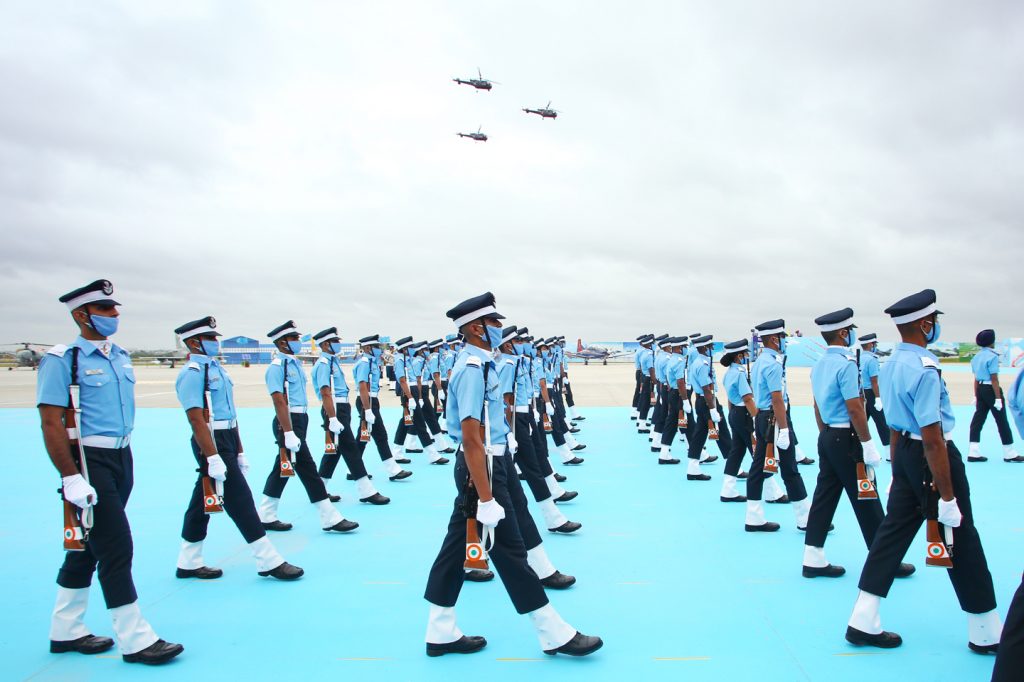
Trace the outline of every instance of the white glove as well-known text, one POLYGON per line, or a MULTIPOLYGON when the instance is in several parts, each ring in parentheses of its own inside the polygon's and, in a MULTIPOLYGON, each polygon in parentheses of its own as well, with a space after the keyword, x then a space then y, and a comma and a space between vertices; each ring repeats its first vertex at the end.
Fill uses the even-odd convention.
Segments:
POLYGON ((328 429, 336 435, 344 430, 342 423, 335 417, 331 417, 328 423, 328 429))
POLYGON ((550 403, 550 402, 546 404, 545 409, 546 413, 549 417, 555 415, 555 409, 552 403, 550 403))
POLYGON ((538 410, 534 407, 532 411, 535 421, 539 421, 540 419, 540 414, 538 410))
POLYGON ((691 406, 688 400, 684 400, 682 404, 682 408, 685 413, 689 414, 693 411, 692 410, 691 406))
POLYGON ((84 510, 89 507, 98 503, 98 495, 96 491, 84 478, 81 474, 78 473, 62 478, 63 491, 65 499, 74 505, 84 510))
POLYGON ((507 444, 509 452, 514 455, 517 452, 518 446, 517 440, 514 437, 511 432, 507 436, 507 444))
POLYGON ((438 392, 439 399, 442 401, 446 400, 446 391, 442 389, 438 392))
POLYGON ((476 518, 480 523, 493 528, 505 517, 505 511, 497 502, 493 497, 492 499, 486 502, 479 501, 477 511, 476 518))
POLYGON ((883 403, 881 398, 880 397, 876 397, 875 404, 876 409, 879 410, 883 410, 883 403))
POLYGON ((364 410, 364 418, 367 424, 371 426, 375 423, 376 419, 374 413, 370 410, 364 410))
POLYGON ((300 440, 293 431, 286 431, 284 434, 284 444, 285 448, 293 452, 297 452, 301 447, 301 442, 300 440))
POLYGON ((775 440, 776 448, 780 450, 787 450, 790 446, 790 432, 789 428, 779 428, 775 440))
POLYGON ((416 403, 419 408, 423 408, 424 407, 424 403, 422 399, 420 399, 416 401, 416 403))
POLYGON ((565 379, 564 377, 563 383, 568 386, 570 383, 570 381, 568 377, 566 377, 565 379))
POLYGON ((1003 402, 1002 398, 1001 398, 994 400, 994 409, 1000 412, 1003 408, 1003 402))
POLYGON ((881 462, 881 458, 875 446, 873 441, 870 441, 862 443, 864 464, 867 466, 872 468, 880 466, 881 462))
POLYGON ((709 417, 711 421, 715 424, 719 423, 721 418, 717 410, 718 409, 714 409, 709 411, 709 417))
POLYGON ((944 525, 955 528, 960 526, 962 519, 962 514, 959 508, 955 497, 948 502, 940 499, 938 503, 938 521, 944 525))
POLYGON ((217 481, 223 482, 226 478, 226 466, 219 454, 215 454, 207 457, 207 475, 217 481))
POLYGON ((249 469, 249 465, 248 461, 243 452, 239 452, 238 455, 237 460, 239 468, 243 476, 245 476, 249 469))

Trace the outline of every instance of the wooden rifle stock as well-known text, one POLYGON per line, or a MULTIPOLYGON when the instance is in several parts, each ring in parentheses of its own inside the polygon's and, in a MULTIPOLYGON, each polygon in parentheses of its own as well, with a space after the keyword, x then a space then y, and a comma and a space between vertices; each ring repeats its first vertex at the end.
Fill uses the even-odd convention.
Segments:
POLYGON ((945 541, 939 529, 939 522, 935 519, 928 519, 926 533, 927 547, 926 566, 953 568, 952 554, 953 546, 952 529, 946 526, 942 526, 945 532, 945 541))
POLYGON ((64 498, 63 503, 63 514, 64 534, 63 549, 66 551, 84 551, 85 547, 85 536, 79 518, 78 508, 64 498))
POLYGON ((766 445, 765 460, 763 469, 764 473, 769 473, 773 474, 778 473, 779 470, 774 441, 774 430, 775 424, 774 415, 768 419, 768 429, 769 439, 766 445))
POLYGON ((684 430, 688 427, 688 423, 686 413, 683 409, 680 409, 678 415, 677 425, 680 430, 684 430))
POLYGON ((367 423, 364 418, 360 422, 359 437, 359 441, 363 443, 368 443, 371 436, 368 421, 367 423))
POLYGON ((208 514, 222 512, 224 511, 222 497, 219 493, 217 483, 211 476, 203 476, 202 480, 204 507, 204 512, 208 514))
POLYGON ((465 555, 464 566, 465 569, 488 570, 489 566, 479 532, 478 523, 475 518, 467 518, 465 555))
POLYGON ((408 427, 413 425, 414 423, 413 417, 409 406, 412 402, 413 399, 410 399, 403 407, 403 424, 408 427))
POLYGON ((281 447, 279 450, 279 474, 281 478, 295 476, 293 465, 291 459, 291 453, 287 448, 281 447))
POLYGON ((856 469, 858 496, 858 500, 871 499, 877 499, 878 495, 872 480, 868 477, 867 468, 864 462, 857 462, 856 469))

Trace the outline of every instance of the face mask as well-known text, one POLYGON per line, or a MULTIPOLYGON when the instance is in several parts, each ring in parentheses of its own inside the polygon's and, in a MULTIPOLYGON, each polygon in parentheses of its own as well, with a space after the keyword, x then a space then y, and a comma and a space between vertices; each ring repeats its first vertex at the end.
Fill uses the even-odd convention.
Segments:
POLYGON ((847 346, 853 348, 856 344, 856 337, 852 331, 853 330, 848 330, 847 346))
POLYGON ((373 348, 371 352, 372 356, 376 359, 380 359, 382 352, 380 348, 373 348))
POLYGON ((341 344, 339 343, 330 343, 329 346, 330 349, 333 354, 337 354, 340 352, 341 348, 341 344))
POLYGON ((937 319, 934 323, 930 334, 926 334, 926 344, 932 344, 938 342, 941 334, 941 326, 937 319))
POLYGON ((743 365, 743 366, 747 365, 749 361, 748 358, 745 357, 739 360, 738 359, 738 364, 743 365))
POLYGON ((482 337, 484 341, 488 342, 492 349, 498 349, 502 344, 502 338, 503 336, 501 327, 497 327, 485 325, 486 336, 482 337))
POLYGON ((779 338, 779 353, 785 354, 787 346, 787 338, 784 336, 779 338))
POLYGON ((201 346, 203 353, 207 356, 212 357, 218 355, 220 351, 220 342, 216 340, 205 340, 201 340, 201 346))
POLYGON ((302 347, 302 343, 299 341, 288 341, 287 344, 289 349, 292 354, 297 354, 301 351, 302 347))
POLYGON ((104 337, 110 337, 118 331, 119 317, 112 317, 93 315, 89 315, 90 325, 98 334, 104 337))
POLYGON ((516 355, 524 355, 523 351, 522 344, 513 344, 512 349, 513 347, 513 353, 516 355))

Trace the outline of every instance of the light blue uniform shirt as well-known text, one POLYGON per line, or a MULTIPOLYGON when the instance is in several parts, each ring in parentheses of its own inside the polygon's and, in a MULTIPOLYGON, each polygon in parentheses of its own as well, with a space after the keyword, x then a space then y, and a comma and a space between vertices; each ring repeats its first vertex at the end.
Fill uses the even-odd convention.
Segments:
POLYGON ((1017 376, 1010 390, 1006 395, 1008 400, 1007 405, 1011 414, 1014 418, 1020 437, 1024 439, 1024 369, 1017 376))
POLYGON ((872 385, 871 378, 879 376, 879 362, 876 354, 868 351, 861 351, 861 387, 866 390, 872 389, 872 385))
POLYGON ((653 365, 654 359, 652 350, 644 348, 639 352, 640 356, 640 368, 644 376, 648 376, 649 372, 653 365))
POLYGON ((553 389, 553 384, 556 377, 555 374, 555 362, 549 353, 543 358, 544 378, 548 387, 553 389))
POLYGON ((307 379, 301 361, 293 356, 282 353, 272 360, 265 373, 265 382, 269 393, 282 392, 284 387, 285 367, 287 363, 287 377, 288 381, 287 394, 289 407, 308 407, 308 401, 306 393, 307 379))
POLYGON ((233 382, 227 373, 217 360, 201 354, 191 354, 187 364, 181 369, 175 383, 176 392, 179 402, 185 410, 204 407, 204 368, 208 366, 208 378, 212 408, 212 420, 234 420, 237 416, 233 395, 233 382))
POLYGON ((434 378, 434 374, 439 374, 441 365, 439 354, 435 352, 429 355, 425 363, 424 378, 424 382, 430 381, 432 382, 434 378))
POLYGON ((663 384, 667 382, 666 366, 672 356, 670 353, 665 352, 661 352, 655 360, 654 366, 656 379, 663 384))
POLYGON ((971 361, 971 365, 976 381, 991 382, 991 375, 998 374, 1000 365, 999 356, 993 349, 985 347, 978 352, 971 361))
POLYGON ((517 378, 516 374, 517 356, 501 353, 496 363, 498 368, 500 392, 503 396, 506 394, 514 394, 516 390, 517 378))
POLYGON ((410 380, 412 386, 415 386, 418 378, 422 383, 425 364, 425 359, 418 355, 411 358, 408 362, 409 382, 410 380))
POLYGON ((709 386, 712 382, 710 363, 708 356, 698 353, 690 362, 688 370, 688 383, 696 390, 702 392, 705 387, 709 386))
POLYGON ((516 379, 515 402, 515 406, 526 406, 530 404, 533 397, 533 382, 530 376, 530 368, 531 362, 529 358, 524 356, 520 356, 516 359, 519 364, 518 374, 516 379))
POLYGON ((636 350, 634 354, 634 363, 636 371, 641 369, 641 354, 643 351, 642 347, 636 350))
POLYGON ((685 368, 686 369, 684 356, 680 354, 673 353, 669 357, 665 367, 666 381, 672 389, 678 389, 678 381, 682 380, 686 386, 685 368))
MULTIPOLYGON (((485 394, 487 400, 488 418, 490 429, 490 440, 492 445, 504 445, 506 437, 510 429, 505 419, 504 404, 500 393, 498 372, 491 361, 489 352, 468 344, 457 356, 449 386, 447 412, 447 423, 450 437, 458 441, 462 441, 462 419, 480 420, 483 415, 485 394), (484 369, 487 365, 487 375, 486 390, 484 383, 484 369)), ((499 455, 503 450, 499 447, 494 451, 499 455)))
POLYGON ((311 373, 311 377, 314 388, 318 396, 322 387, 329 386, 333 377, 333 383, 334 397, 340 402, 347 402, 349 390, 342 367, 342 363, 334 355, 323 353, 314 364, 311 373))
POLYGON ((754 364, 752 375, 754 400, 758 410, 771 409, 771 394, 776 391, 781 391, 784 403, 788 406, 788 395, 786 389, 783 366, 784 356, 771 348, 764 347, 754 364))
POLYGON ((723 382, 726 392, 728 402, 732 405, 743 405, 743 397, 747 395, 752 395, 752 391, 748 380, 745 366, 737 363, 733 362, 727 370, 723 378, 723 382))
POLYGON ((535 398, 540 395, 540 381, 543 377, 542 361, 539 357, 535 356, 530 359, 530 368, 531 380, 533 388, 533 397, 535 398))
POLYGON ((811 380, 813 396, 822 420, 827 426, 850 422, 850 416, 845 401, 859 397, 860 393, 857 368, 855 357, 850 349, 836 346, 829 346, 826 351, 811 370, 811 380))
POLYGON ((135 412, 134 388, 136 381, 130 355, 124 350, 110 341, 109 360, 92 341, 79 337, 69 346, 58 345, 48 350, 40 361, 37 373, 37 405, 68 407, 71 376, 72 348, 79 348, 77 376, 80 392, 81 422, 78 426, 81 436, 97 435, 119 437, 130 435, 133 429, 135 412))
POLYGON ((442 369, 442 379, 447 380, 448 373, 452 370, 455 360, 456 354, 450 349, 446 349, 443 354, 442 369))
POLYGON ((882 367, 879 378, 880 389, 883 395, 886 417, 892 429, 920 436, 922 428, 941 421, 943 434, 951 432, 955 424, 948 393, 940 374, 938 360, 930 351, 917 345, 900 342, 896 347, 888 362, 882 367))
MULTIPOLYGON (((359 383, 368 383, 368 387, 371 394, 379 391, 380 372, 379 361, 370 355, 365 354, 361 354, 357 360, 353 369, 353 377, 357 392, 359 383)), ((396 363, 396 377, 400 376, 398 373, 396 363)))

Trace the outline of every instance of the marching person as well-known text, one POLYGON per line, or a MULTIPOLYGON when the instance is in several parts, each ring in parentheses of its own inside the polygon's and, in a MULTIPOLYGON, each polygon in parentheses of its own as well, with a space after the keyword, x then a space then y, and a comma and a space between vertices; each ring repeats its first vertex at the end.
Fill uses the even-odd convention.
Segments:
MULTIPOLYGON (((846 573, 843 567, 830 564, 825 557, 824 545, 841 496, 844 490, 852 506, 866 544, 869 550, 885 513, 876 491, 873 497, 860 498, 859 492, 867 485, 873 493, 874 470, 881 464, 881 458, 871 439, 861 393, 861 376, 855 356, 851 350, 857 343, 852 308, 845 308, 814 319, 828 347, 812 369, 811 376, 814 412, 819 431, 818 448, 820 467, 807 522, 802 573, 804 577, 839 577, 846 573), (865 479, 858 474, 858 466, 863 465, 865 479)), ((913 564, 901 563, 897 570, 897 577, 907 577, 915 571, 913 564)))
MULTIPOLYGON (((671 337, 668 341, 668 352, 664 372, 666 381, 664 418, 661 430, 660 451, 658 465, 674 465, 680 463, 680 459, 673 457, 671 451, 672 444, 676 435, 680 431, 679 420, 679 413, 685 410, 684 414, 689 412, 685 375, 685 363, 682 353, 688 342, 686 337, 671 337)), ((682 441, 686 442, 685 432, 682 441)))
POLYGON ((999 380, 999 354, 994 350, 995 340, 995 332, 990 328, 977 333, 976 342, 981 349, 970 362, 974 376, 974 393, 976 409, 970 425, 970 439, 968 461, 979 463, 988 459, 980 454, 980 440, 981 432, 990 411, 996 424, 1003 447, 1004 461, 1015 463, 1024 462, 1024 457, 1018 455, 1013 446, 1013 439, 1006 414, 1003 393, 999 380))
MULTIPOLYGON (((321 351, 321 355, 314 364, 311 373, 312 384, 320 399, 322 423, 325 433, 326 451, 321 461, 318 473, 326 484, 332 478, 340 459, 344 458, 350 479, 355 481, 360 502, 376 505, 387 505, 391 499, 381 495, 370 480, 351 426, 351 405, 349 401, 349 388, 344 373, 340 356, 341 340, 336 327, 331 327, 314 334, 313 339, 321 351)), ((332 502, 340 501, 331 496, 332 502)))
POLYGON ((859 583, 860 590, 846 631, 846 639, 853 644, 890 648, 901 646, 900 635, 882 630, 879 613, 881 600, 887 596, 903 557, 913 541, 926 515, 952 533, 953 552, 940 546, 937 553, 951 555, 953 565, 947 572, 962 609, 968 614, 968 648, 979 654, 996 653, 1002 626, 997 610, 993 584, 979 535, 975 527, 965 466, 958 450, 950 438, 956 422, 936 356, 925 348, 939 339, 940 329, 935 290, 927 289, 900 300, 884 310, 894 321, 902 340, 880 372, 880 384, 890 426, 893 476, 886 514, 871 545, 859 583))
POLYGON ((731 430, 731 438, 730 447, 726 457, 720 500, 724 502, 747 502, 747 497, 739 493, 737 486, 743 457, 748 452, 753 456, 754 421, 758 411, 753 399, 749 374, 748 343, 746 338, 724 344, 723 355, 720 360, 721 365, 727 368, 723 381, 728 405, 728 423, 731 430))
POLYGON ((644 374, 641 369, 641 352, 643 349, 643 342, 651 335, 646 334, 636 337, 636 342, 642 346, 634 352, 635 384, 632 400, 632 410, 630 416, 630 421, 637 421, 639 417, 639 403, 644 374))
POLYGON ((303 576, 303 570, 286 562, 267 537, 257 512, 245 475, 250 466, 243 452, 237 422, 232 381, 217 359, 220 349, 215 318, 209 316, 182 325, 174 330, 188 350, 190 358, 180 371, 175 384, 176 394, 191 427, 191 447, 199 472, 184 516, 181 547, 177 563, 176 578, 216 579, 223 575, 222 569, 205 566, 202 553, 210 517, 206 510, 205 478, 219 482, 223 488, 223 497, 216 501, 233 521, 252 551, 260 576, 270 576, 280 580, 293 580, 303 576))
POLYGON ((753 367, 752 386, 757 414, 755 418, 756 447, 750 472, 747 479, 747 504, 745 530, 749 532, 773 532, 779 530, 779 524, 765 520, 762 498, 765 476, 765 459, 769 444, 773 445, 775 459, 786 489, 789 502, 793 505, 798 530, 806 528, 810 505, 802 478, 798 470, 790 428, 788 391, 785 376, 785 349, 786 335, 784 319, 776 319, 755 326, 762 345, 762 350, 753 367))
POLYGON ((541 425, 540 409, 545 409, 541 399, 540 388, 544 373, 542 360, 537 351, 534 337, 529 334, 529 329, 524 326, 521 330, 522 336, 522 350, 527 359, 524 365, 528 370, 531 390, 530 401, 531 409, 527 410, 535 452, 547 485, 556 503, 568 502, 578 496, 578 491, 567 491, 559 485, 566 480, 565 476, 552 470, 546 435, 541 425))
MULTIPOLYGON (((391 481, 402 480, 411 476, 412 472, 402 469, 388 443, 387 433, 380 414, 379 392, 380 384, 382 351, 379 333, 361 338, 359 342, 361 351, 353 368, 353 380, 357 387, 356 410, 360 418, 359 425, 360 436, 357 440, 360 456, 365 450, 367 442, 363 440, 362 433, 364 425, 377 447, 380 458, 391 481)), ((402 457, 402 463, 409 462, 402 457)))
POLYGON ((275 412, 272 427, 279 453, 267 477, 259 510, 259 515, 265 529, 281 532, 291 530, 292 524, 280 521, 278 517, 280 498, 290 477, 297 474, 305 489, 308 499, 317 509, 323 531, 346 533, 358 528, 358 523, 345 519, 332 504, 323 481, 318 473, 307 443, 308 416, 307 379, 302 363, 295 355, 301 350, 300 334, 293 321, 289 320, 270 331, 267 335, 275 345, 278 353, 265 371, 265 381, 275 412))
POLYGON ((438 452, 428 431, 423 400, 421 396, 426 393, 422 385, 422 359, 416 357, 420 347, 411 336, 397 340, 395 348, 394 365, 397 382, 396 387, 399 392, 403 408, 395 434, 394 443, 400 449, 405 447, 406 438, 412 433, 416 435, 431 464, 445 464, 449 461, 438 452), (407 414, 412 418, 412 427, 406 424, 407 414))
POLYGON ((562 365, 559 356, 560 349, 557 343, 557 337, 550 337, 544 341, 546 347, 543 355, 546 370, 545 377, 548 394, 555 413, 552 417, 553 433, 559 433, 566 447, 558 446, 565 462, 575 457, 570 453, 585 449, 586 445, 579 443, 572 434, 581 430, 568 420, 562 393, 563 387, 561 380, 562 365))
MULTIPOLYGON (((991 682, 1018 682, 1021 670, 1024 669, 1024 581, 1015 592, 1008 610, 992 675, 991 682)), ((1020 373, 1018 378, 1024 374, 1020 373)))
POLYGON ((637 352, 637 360, 641 374, 641 387, 638 399, 638 408, 637 431, 641 434, 651 434, 651 422, 649 416, 654 396, 654 356, 653 352, 654 336, 649 334, 640 341, 641 347, 637 352))
POLYGON ((559 336, 559 352, 562 369, 562 383, 564 387, 566 408, 569 416, 573 422, 582 421, 587 418, 579 414, 576 408, 568 373, 569 363, 569 359, 565 352, 565 347, 566 341, 564 336, 559 336))
POLYGON ((884 446, 888 447, 890 443, 890 437, 889 428, 883 410, 883 404, 878 387, 879 363, 877 353, 878 341, 874 332, 860 336, 858 340, 862 349, 860 362, 861 376, 861 386, 864 398, 866 414, 868 418, 874 421, 879 438, 884 446))
POLYGON ((584 463, 584 459, 573 454, 574 450, 586 448, 584 445, 572 441, 576 445, 570 445, 571 436, 564 420, 564 413, 560 413, 559 409, 556 403, 556 389, 554 385, 554 369, 549 350, 550 339, 540 339, 535 344, 539 357, 541 374, 539 380, 539 390, 540 396, 537 400, 538 410, 544 413, 551 427, 550 435, 557 451, 561 456, 563 464, 570 465, 578 465, 584 463))
POLYGON ((421 376, 421 403, 420 408, 426 425, 437 449, 443 454, 449 454, 454 453, 455 449, 444 434, 440 426, 436 409, 440 388, 440 349, 444 340, 438 339, 428 343, 422 341, 420 351, 422 359, 421 376))
POLYGON ((668 380, 665 372, 666 366, 672 354, 669 348, 672 338, 666 334, 656 340, 655 346, 654 373, 658 398, 652 411, 652 428, 650 446, 652 452, 656 453, 660 452, 663 436, 663 430, 665 423, 665 416, 668 398, 668 380))
MULTIPOLYGON (((694 423, 688 441, 688 465, 687 480, 707 481, 711 479, 710 475, 702 473, 699 465, 702 452, 709 436, 709 430, 713 424, 718 432, 717 445, 723 457, 727 456, 731 448, 731 439, 722 408, 716 397, 716 384, 712 363, 713 335, 705 335, 692 340, 691 345, 696 351, 689 365, 688 381, 696 393, 693 418, 694 423)), ((716 458, 704 461, 714 461, 716 458)))
POLYGON ((439 656, 450 653, 473 653, 487 646, 484 637, 466 637, 456 623, 455 607, 464 579, 463 563, 467 556, 467 520, 476 519, 483 527, 484 546, 519 614, 528 614, 545 653, 581 656, 595 652, 604 644, 600 638, 584 635, 564 621, 548 600, 537 571, 530 566, 513 498, 523 497, 505 441, 509 430, 491 351, 501 346, 502 334, 493 294, 487 293, 453 307, 447 314, 468 342, 457 360, 450 380, 448 425, 450 434, 461 444, 456 456, 455 479, 458 494, 445 539, 431 569, 424 595, 430 606, 426 638, 427 656, 439 656))
POLYGON ((111 638, 93 635, 84 623, 92 577, 96 571, 123 661, 155 665, 165 663, 183 652, 183 646, 159 638, 140 610, 132 574, 133 540, 125 510, 134 483, 131 437, 134 425, 136 380, 129 353, 108 339, 118 331, 119 313, 110 281, 98 280, 61 296, 80 332, 71 345, 56 345, 48 350, 37 367, 37 399, 45 447, 53 465, 62 476, 62 498, 79 510, 85 548, 67 552, 57 578, 58 589, 49 632, 51 653, 100 654, 115 645, 111 638))

